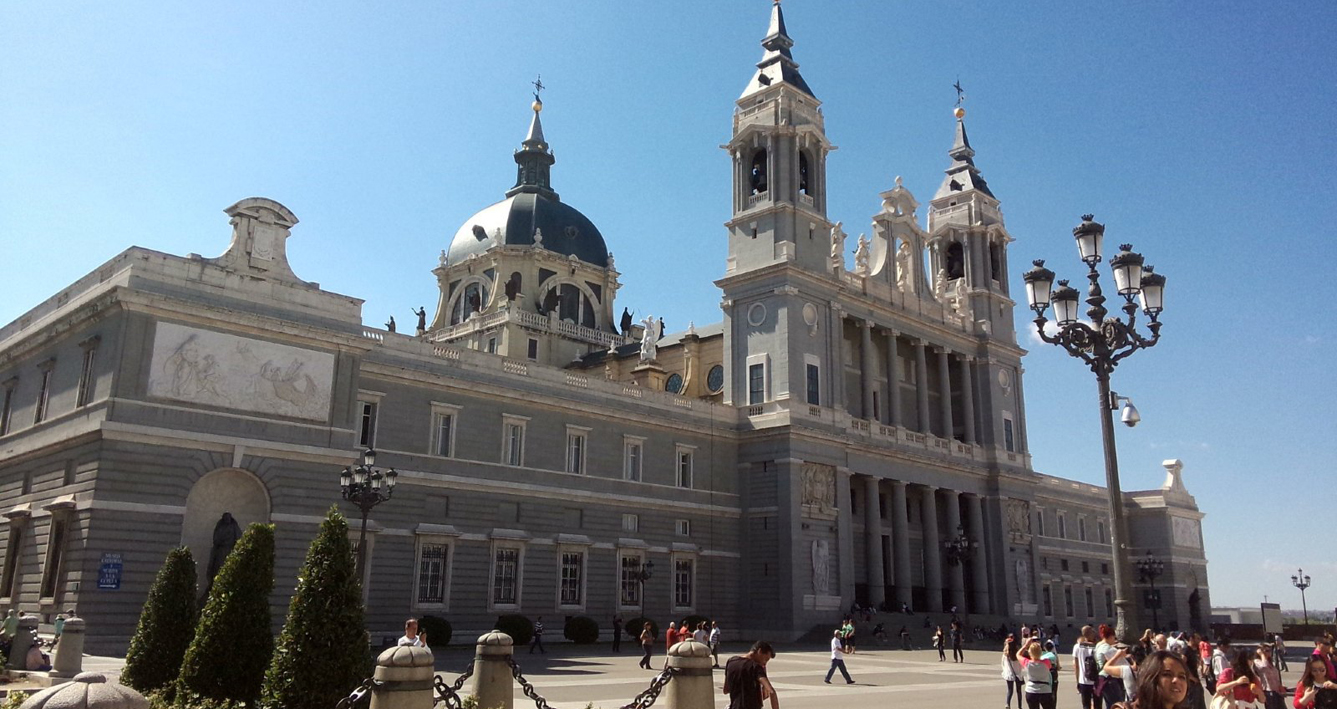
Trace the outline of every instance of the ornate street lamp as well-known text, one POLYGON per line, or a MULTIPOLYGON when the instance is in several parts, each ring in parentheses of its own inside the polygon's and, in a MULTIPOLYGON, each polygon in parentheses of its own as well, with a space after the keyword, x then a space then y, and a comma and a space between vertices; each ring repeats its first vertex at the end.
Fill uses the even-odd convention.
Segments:
POLYGON ((1164 573, 1164 562, 1155 557, 1149 549, 1146 556, 1136 562, 1140 579, 1145 583, 1150 583, 1150 590, 1146 598, 1146 605, 1150 607, 1153 613, 1153 631, 1159 631, 1158 611, 1161 605, 1160 596, 1155 584, 1157 578, 1164 573))
POLYGON ((1304 624, 1308 626, 1307 609, 1307 605, 1305 599, 1305 590, 1311 586, 1311 578, 1303 573, 1303 568, 1297 570, 1297 575, 1291 576, 1293 585, 1300 590, 1302 599, 1302 610, 1304 617, 1304 624))
MULTIPOLYGON (((1110 261, 1117 292, 1126 301, 1120 308, 1125 315, 1110 317, 1100 285, 1097 267, 1101 260, 1104 226, 1093 221, 1093 215, 1084 215, 1082 223, 1073 230, 1081 260, 1088 266, 1087 322, 1078 319, 1078 292, 1064 280, 1051 292, 1055 275, 1040 259, 1023 277, 1030 307, 1038 314, 1034 321, 1042 341, 1063 347, 1070 355, 1083 361, 1096 375, 1099 391, 1099 405, 1110 508, 1116 615, 1116 633, 1120 642, 1130 642, 1126 610, 1129 603, 1130 582, 1124 550, 1128 535, 1119 480, 1111 404, 1110 377, 1118 363, 1135 352, 1155 345, 1159 341, 1165 277, 1144 266, 1144 258, 1125 244, 1110 261), (1135 323, 1138 299, 1148 320, 1149 339, 1136 331, 1135 323), (1058 331, 1052 335, 1044 329, 1048 322, 1045 313, 1052 301, 1058 331)), ((1130 414, 1125 410, 1124 421, 1130 424, 1130 414)))
POLYGON ((948 539, 943 542, 946 560, 949 566, 962 565, 972 557, 979 544, 977 540, 966 536, 964 529, 961 525, 957 525, 957 536, 948 539))
POLYGON ((396 486, 398 472, 393 468, 383 471, 374 467, 376 452, 369 448, 363 453, 362 462, 358 465, 344 468, 340 475, 340 481, 343 498, 358 506, 361 517, 361 525, 357 555, 357 573, 360 581, 365 578, 364 574, 366 559, 366 532, 368 516, 373 507, 390 499, 396 486))
POLYGON ((645 605, 644 590, 644 585, 652 576, 654 563, 650 560, 646 560, 643 565, 639 563, 632 569, 632 579, 636 581, 638 585, 638 596, 640 603, 640 611, 639 615, 644 618, 644 609, 645 605))

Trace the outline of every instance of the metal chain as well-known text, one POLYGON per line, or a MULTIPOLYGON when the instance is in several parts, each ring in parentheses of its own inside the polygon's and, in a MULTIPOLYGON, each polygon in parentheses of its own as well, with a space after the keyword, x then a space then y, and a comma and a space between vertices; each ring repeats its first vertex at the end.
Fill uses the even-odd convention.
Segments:
POLYGON ((619 709, 647 709, 653 705, 664 688, 677 672, 677 668, 666 668, 653 679, 648 688, 636 697, 631 703, 625 705, 619 709))
POLYGON ((553 709, 547 702, 546 699, 537 693, 529 682, 524 678, 518 665, 514 660, 512 656, 507 656, 506 661, 512 672, 513 677, 521 685, 524 695, 534 701, 537 709, 553 709))
POLYGON ((372 688, 381 684, 381 682, 372 678, 368 678, 358 687, 352 691, 349 695, 338 702, 335 709, 349 709, 363 702, 363 700, 368 698, 372 688))
POLYGON ((452 685, 447 685, 441 676, 434 676, 435 704, 444 703, 448 709, 461 709, 461 699, 458 693, 466 681, 474 672, 474 662, 471 661, 464 672, 455 681, 452 685))

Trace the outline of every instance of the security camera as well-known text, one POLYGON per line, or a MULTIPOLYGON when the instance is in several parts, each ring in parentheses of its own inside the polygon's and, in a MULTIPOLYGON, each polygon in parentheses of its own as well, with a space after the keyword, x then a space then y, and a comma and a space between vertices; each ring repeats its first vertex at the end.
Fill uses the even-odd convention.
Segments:
POLYGON ((1141 420, 1140 414, 1134 405, 1129 401, 1125 406, 1122 412, 1121 421, 1127 426, 1131 428, 1136 426, 1141 420))

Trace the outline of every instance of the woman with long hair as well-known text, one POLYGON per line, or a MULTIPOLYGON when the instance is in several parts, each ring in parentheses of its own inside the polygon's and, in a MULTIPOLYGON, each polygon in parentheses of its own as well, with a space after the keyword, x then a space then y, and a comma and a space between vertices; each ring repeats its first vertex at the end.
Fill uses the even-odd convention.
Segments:
POLYGON ((1015 693, 1017 709, 1023 709, 1023 692, 1022 669, 1016 655, 1021 648, 1014 634, 1008 633, 1001 656, 1001 675, 1007 687, 1005 709, 1009 709, 1012 704, 1012 699, 1015 693))
POLYGON ((1118 645, 1114 630, 1103 623, 1099 628, 1100 641, 1096 646, 1095 655, 1099 671, 1097 681, 1097 691, 1101 696, 1107 708, 1126 700, 1129 694, 1125 685, 1130 685, 1133 679, 1133 669, 1127 657, 1128 649, 1118 645))
POLYGON ((1265 696, 1252 663, 1252 655, 1249 651, 1242 649, 1236 653, 1232 663, 1218 677, 1216 695, 1232 695, 1236 702, 1244 706, 1252 706, 1255 702, 1260 703, 1264 701, 1265 696))
POLYGON ((1206 696, 1202 681, 1202 666, 1203 662, 1195 646, 1190 646, 1182 656, 1189 675, 1187 705, 1188 709, 1207 709, 1206 696))
POLYGON ((1184 660, 1178 655, 1169 651, 1152 651, 1139 668, 1136 689, 1136 700, 1131 703, 1119 703, 1110 709, 1187 709, 1187 698, 1191 679, 1184 660))
POLYGON ((1284 709, 1284 687, 1279 670, 1273 663, 1273 646, 1267 643, 1262 643, 1257 649, 1252 664, 1264 695, 1264 704, 1267 709, 1284 709))
POLYGON ((933 646, 937 651, 939 657, 939 661, 942 662, 946 659, 944 644, 944 635, 943 630, 939 624, 936 629, 932 637, 932 642, 933 646))
MULTIPOLYGON (((1332 693, 1337 692, 1337 681, 1328 676, 1328 664, 1323 657, 1316 655, 1311 655, 1307 660, 1305 668, 1300 680, 1297 684, 1293 701, 1293 709, 1313 709, 1321 704, 1318 701, 1320 693, 1332 693)), ((1326 694, 1324 698, 1337 696, 1333 694, 1326 694)))
POLYGON ((1023 670, 1025 699, 1028 709, 1054 709, 1055 703, 1052 682, 1052 663, 1042 657, 1044 652, 1039 641, 1033 637, 1018 654, 1023 670))

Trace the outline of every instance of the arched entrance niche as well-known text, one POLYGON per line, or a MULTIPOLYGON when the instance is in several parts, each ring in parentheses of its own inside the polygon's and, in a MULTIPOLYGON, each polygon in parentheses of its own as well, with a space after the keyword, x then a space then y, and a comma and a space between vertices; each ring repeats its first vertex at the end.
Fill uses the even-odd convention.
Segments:
POLYGON ((269 494, 263 482, 250 471, 236 468, 225 468, 209 472, 196 481, 188 495, 183 523, 182 544, 190 549, 196 564, 198 588, 202 594, 206 589, 215 529, 224 513, 230 513, 242 532, 252 523, 269 523, 271 507, 269 494))

